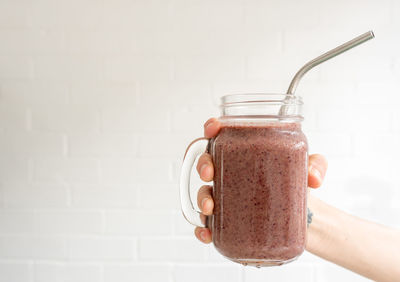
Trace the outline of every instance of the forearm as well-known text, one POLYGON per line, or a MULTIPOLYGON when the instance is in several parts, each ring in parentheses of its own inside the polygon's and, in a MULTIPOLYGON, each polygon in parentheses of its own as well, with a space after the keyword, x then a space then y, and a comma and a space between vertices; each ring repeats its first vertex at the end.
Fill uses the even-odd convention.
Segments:
POLYGON ((309 226, 307 244, 306 248, 310 252, 320 257, 374 280, 381 281, 400 281, 400 231, 391 229, 374 223, 363 220, 345 213, 325 203, 314 197, 310 196, 308 205, 313 214, 312 222, 309 226))

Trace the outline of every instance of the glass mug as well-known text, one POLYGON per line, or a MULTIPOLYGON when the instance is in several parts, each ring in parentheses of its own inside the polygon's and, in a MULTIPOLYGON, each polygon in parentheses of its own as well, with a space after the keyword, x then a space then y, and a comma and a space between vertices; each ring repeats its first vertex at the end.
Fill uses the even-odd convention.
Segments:
POLYGON ((306 138, 301 129, 302 116, 301 109, 303 104, 301 97, 282 94, 236 94, 222 97, 222 114, 220 118, 221 130, 215 138, 209 140, 204 138, 197 139, 189 146, 183 162, 180 181, 181 204, 183 213, 188 222, 194 225, 211 229, 214 246, 222 255, 231 260, 245 265, 262 266, 280 265, 294 260, 304 251, 306 240, 307 216, 307 177, 308 147, 306 138), (207 217, 206 224, 202 222, 190 196, 190 172, 197 157, 204 152, 210 153, 213 159, 214 173, 212 194, 214 201, 214 210, 212 216, 207 217))

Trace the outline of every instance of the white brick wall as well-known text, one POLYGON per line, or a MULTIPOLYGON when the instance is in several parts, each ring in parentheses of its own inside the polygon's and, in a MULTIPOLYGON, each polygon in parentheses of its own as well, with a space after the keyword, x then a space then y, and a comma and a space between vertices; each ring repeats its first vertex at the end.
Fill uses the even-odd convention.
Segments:
POLYGON ((5 282, 27 282, 32 281, 32 273, 31 269, 32 269, 31 263, 9 262, 0 262, 0 281, 5 282))
POLYGON ((83 261, 130 261, 137 257, 137 243, 135 238, 120 237, 114 236, 115 237, 103 236, 73 236, 68 239, 67 248, 68 246, 68 257, 70 260, 83 261))
POLYGON ((191 281, 196 282, 207 281, 214 282, 223 281, 227 281, 238 282, 242 280, 241 270, 239 266, 233 265, 220 265, 216 264, 194 265, 182 264, 175 267, 175 281, 180 282, 191 281))
POLYGON ((400 3, 395 0, 298 1, 188 0, 84 0, 60 1, 1 0, 0 5, 0 170, 0 281, 15 282, 202 281, 318 281, 367 281, 361 277, 306 253, 298 261, 282 268, 258 269, 243 268, 224 259, 213 247, 200 244, 193 236, 193 229, 181 216, 177 186, 180 166, 186 144, 202 134, 202 124, 208 117, 218 115, 219 96, 229 93, 258 92, 282 92, 286 89, 294 72, 309 59, 369 29, 375 30, 376 39, 318 67, 305 76, 298 89, 306 104, 304 128, 309 140, 311 153, 322 153, 328 157, 330 164, 325 185, 315 195, 351 213, 395 227, 400 227, 399 147, 400 137, 399 91, 400 59, 400 3))
MULTIPOLYGON (((9 209, 23 209, 30 208, 28 209, 41 208, 66 208, 68 204, 68 191, 66 185, 55 183, 43 183, 37 182, 33 183, 21 182, 3 182, 1 188, 1 192, 3 199, 3 205, 9 209)), ((12 170, 19 171, 20 169, 12 166, 12 170)))
POLYGON ((145 261, 159 261, 166 262, 170 261, 179 262, 184 262, 191 261, 196 262, 200 261, 204 263, 206 254, 207 246, 206 246, 187 237, 177 237, 173 238, 165 237, 166 238, 154 237, 149 236, 144 238, 139 241, 139 258, 145 261))
POLYGON ((23 260, 34 259, 38 260, 42 259, 57 260, 67 258, 66 238, 59 235, 38 235, 28 234, 26 235, 2 235, 0 238, 0 251, 2 255, 2 258, 23 260))
POLYGON ((102 281, 102 273, 100 264, 88 263, 70 263, 48 262, 38 262, 33 266, 34 272, 34 281, 43 282, 85 282, 90 281, 97 282, 102 281))
POLYGON ((149 263, 139 263, 135 264, 131 263, 120 263, 116 264, 109 264, 105 265, 103 270, 104 276, 104 282, 112 282, 117 281, 121 282, 142 281, 170 281, 171 273, 171 265, 167 264, 149 263))
MULTIPOLYGON (((300 263, 294 264, 290 264, 275 268, 259 269, 244 269, 244 281, 249 282, 261 282, 266 280, 266 277, 272 281, 302 281, 306 282, 309 281, 313 281, 313 266, 310 264, 304 264, 300 263)), ((315 281, 320 281, 319 279, 315 281)))

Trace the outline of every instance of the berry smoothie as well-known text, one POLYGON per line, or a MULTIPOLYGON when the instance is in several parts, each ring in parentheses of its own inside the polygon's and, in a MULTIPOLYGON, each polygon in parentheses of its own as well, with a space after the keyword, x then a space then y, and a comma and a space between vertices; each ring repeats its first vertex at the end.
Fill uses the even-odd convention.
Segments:
POLYGON ((218 251, 226 257, 240 263, 260 266, 267 265, 277 265, 290 261, 300 255, 304 251, 306 236, 306 210, 308 146, 306 138, 301 129, 300 123, 271 122, 264 125, 224 125, 219 134, 211 144, 211 148, 215 169, 213 196, 215 201, 214 214, 210 223, 213 234, 213 242, 218 251))

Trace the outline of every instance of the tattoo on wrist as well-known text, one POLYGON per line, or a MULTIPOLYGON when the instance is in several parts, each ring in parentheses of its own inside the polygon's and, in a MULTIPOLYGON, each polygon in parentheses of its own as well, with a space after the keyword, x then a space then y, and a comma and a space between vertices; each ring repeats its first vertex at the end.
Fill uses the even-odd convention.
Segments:
POLYGON ((313 215, 312 211, 308 208, 307 209, 307 227, 311 224, 313 215))

